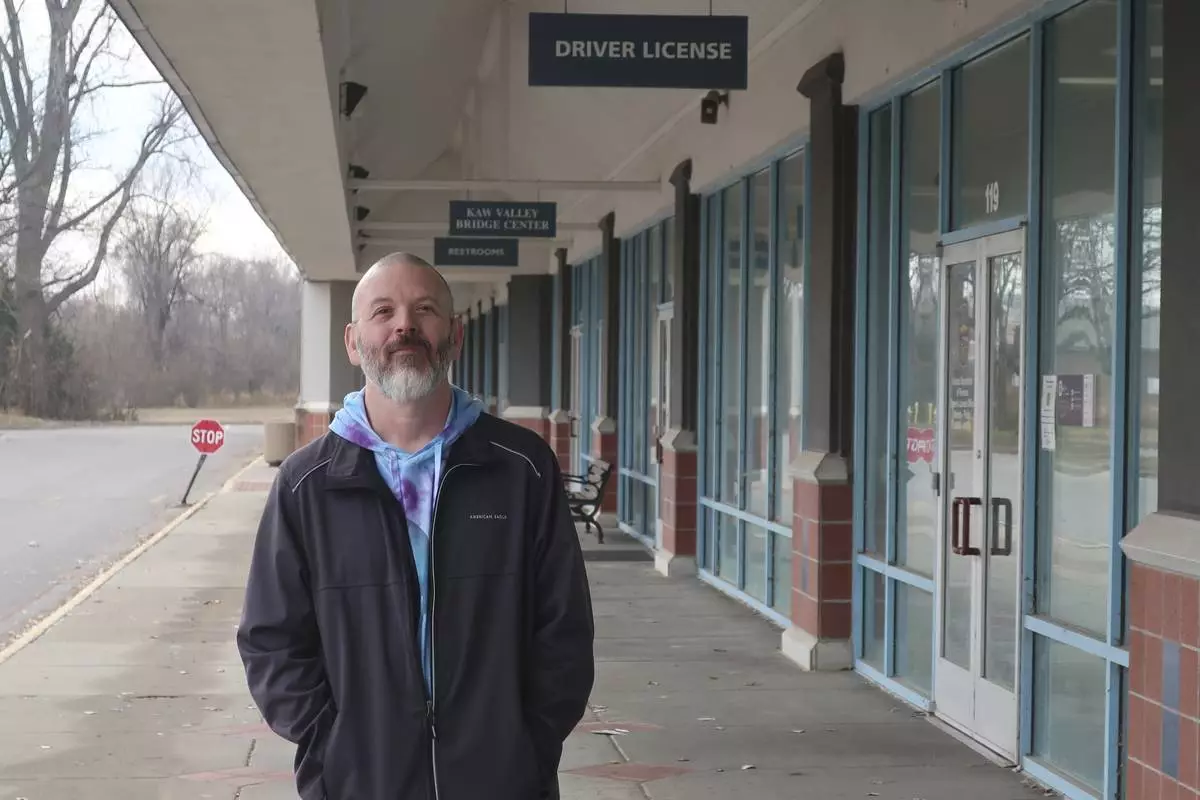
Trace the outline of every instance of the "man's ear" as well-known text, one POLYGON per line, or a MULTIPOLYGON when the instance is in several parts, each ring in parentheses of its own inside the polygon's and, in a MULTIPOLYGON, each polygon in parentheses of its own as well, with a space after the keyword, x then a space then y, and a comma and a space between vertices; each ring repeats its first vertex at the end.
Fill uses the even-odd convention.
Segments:
POLYGON ((356 367, 360 367, 362 362, 361 354, 358 351, 355 339, 355 323, 352 322, 346 325, 344 333, 345 346, 350 363, 356 367))

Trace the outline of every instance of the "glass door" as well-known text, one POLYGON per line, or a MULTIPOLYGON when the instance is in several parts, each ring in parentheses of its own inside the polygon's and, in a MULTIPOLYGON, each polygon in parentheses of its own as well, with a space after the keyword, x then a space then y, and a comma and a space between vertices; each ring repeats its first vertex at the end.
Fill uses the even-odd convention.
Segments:
POLYGON ((1023 394, 1024 229, 945 247, 941 259, 942 297, 939 405, 947 411, 938 417, 939 461, 933 484, 939 498, 938 629, 935 699, 938 714, 1015 763, 1019 722, 1018 694, 1021 560, 1022 440, 1021 402, 1023 394))

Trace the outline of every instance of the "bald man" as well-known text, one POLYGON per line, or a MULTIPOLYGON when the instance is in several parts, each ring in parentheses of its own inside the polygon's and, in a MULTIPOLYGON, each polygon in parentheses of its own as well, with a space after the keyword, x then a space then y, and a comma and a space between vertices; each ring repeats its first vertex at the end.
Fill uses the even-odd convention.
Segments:
POLYGON ((328 433, 289 456, 279 469, 257 532, 237 641, 252 696, 271 729, 296 746, 295 779, 302 800, 530 800, 559 797, 557 773, 564 740, 582 716, 594 681, 592 612, 585 568, 554 454, 536 434, 486 413, 479 402, 448 381, 448 370, 461 351, 464 335, 449 285, 433 267, 413 255, 398 252, 372 265, 356 287, 345 343, 349 361, 364 371, 366 387, 347 396, 328 433))

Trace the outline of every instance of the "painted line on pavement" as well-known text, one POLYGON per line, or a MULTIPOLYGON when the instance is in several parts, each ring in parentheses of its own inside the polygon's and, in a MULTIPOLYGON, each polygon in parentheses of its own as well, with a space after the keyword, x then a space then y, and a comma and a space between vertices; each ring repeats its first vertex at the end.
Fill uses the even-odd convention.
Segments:
POLYGON ((204 507, 216 496, 227 491, 244 474, 264 460, 260 453, 241 468, 218 489, 209 492, 128 553, 97 576, 94 580, 0 651, 0 665, 41 636, 121 571, 204 507))

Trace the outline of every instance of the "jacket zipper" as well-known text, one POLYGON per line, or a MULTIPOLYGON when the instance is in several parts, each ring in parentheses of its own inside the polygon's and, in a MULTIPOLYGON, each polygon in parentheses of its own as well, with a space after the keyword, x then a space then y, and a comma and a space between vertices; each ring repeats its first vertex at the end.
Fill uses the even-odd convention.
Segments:
POLYGON ((428 642, 430 657, 430 696, 427 700, 427 716, 431 738, 431 760, 434 800, 440 800, 437 765, 436 686, 435 606, 436 602, 436 577, 434 545, 438 512, 443 489, 451 473, 463 466, 478 466, 474 464, 461 463, 452 465, 444 472, 439 482, 434 500, 433 514, 429 534, 429 585, 428 642))

